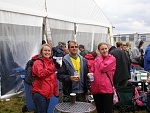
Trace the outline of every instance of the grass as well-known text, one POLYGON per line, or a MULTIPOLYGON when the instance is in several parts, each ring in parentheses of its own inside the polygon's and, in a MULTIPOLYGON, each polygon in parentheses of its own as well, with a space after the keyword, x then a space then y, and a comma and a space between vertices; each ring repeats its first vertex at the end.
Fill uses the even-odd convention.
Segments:
MULTIPOLYGON (((22 108, 25 104, 25 98, 23 97, 14 97, 16 98, 11 98, 10 101, 4 101, 6 100, 0 101, 0 113, 22 113, 22 108)), ((138 113, 146 113, 146 111, 137 111, 139 112, 135 112, 138 113)), ((91 112, 93 113, 97 113, 96 110, 95 112, 91 112)), ((25 112, 28 113, 34 113, 32 112, 25 112)), ((116 110, 114 113, 118 113, 116 110)))
MULTIPOLYGON (((25 98, 23 97, 17 97, 15 98, 11 98, 10 101, 5 101, 7 100, 0 101, 0 113, 22 113, 22 106, 26 105, 25 104, 25 98)), ((32 113, 31 111, 30 113, 32 113)))

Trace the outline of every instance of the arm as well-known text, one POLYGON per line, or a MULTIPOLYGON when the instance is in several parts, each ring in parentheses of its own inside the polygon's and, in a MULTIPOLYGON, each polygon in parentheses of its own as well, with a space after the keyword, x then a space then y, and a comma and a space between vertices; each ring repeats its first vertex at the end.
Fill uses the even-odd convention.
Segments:
POLYGON ((35 75, 39 77, 40 78, 48 76, 56 72, 56 68, 57 69, 53 63, 50 64, 49 67, 44 67, 44 62, 43 62, 40 60, 36 60, 33 65, 32 70, 33 76, 35 76, 35 75))
POLYGON ((133 49, 132 51, 132 55, 133 59, 137 60, 136 61, 140 59, 141 55, 141 54, 138 49, 133 49))
MULTIPOLYGON (((103 60, 100 61, 99 67, 102 72, 106 72, 110 70, 114 70, 116 67, 116 61, 115 57, 111 56, 109 56, 103 60)), ((102 59, 102 58, 101 57, 101 59, 102 59)))
POLYGON ((62 65, 62 67, 57 70, 57 79, 62 82, 69 81, 71 81, 70 75, 69 71, 66 66, 66 64, 63 60, 62 65))

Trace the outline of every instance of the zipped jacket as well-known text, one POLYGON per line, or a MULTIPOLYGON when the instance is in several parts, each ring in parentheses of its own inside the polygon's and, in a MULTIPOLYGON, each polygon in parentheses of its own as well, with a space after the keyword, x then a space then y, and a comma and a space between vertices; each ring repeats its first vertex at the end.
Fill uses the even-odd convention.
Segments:
POLYGON ((32 84, 32 91, 30 92, 34 93, 37 92, 39 93, 48 99, 52 97, 54 94, 54 96, 58 96, 59 95, 58 92, 58 85, 57 78, 55 73, 57 69, 54 64, 52 58, 48 58, 42 57, 38 59, 37 60, 38 55, 37 55, 33 57, 33 59, 37 59, 34 63, 32 67, 32 75, 35 79, 33 83, 32 84), (43 62, 41 61, 42 59, 43 61, 43 62))
POLYGON ((113 93, 113 89, 110 81, 111 78, 111 80, 113 83, 113 79, 116 68, 116 61, 115 57, 109 54, 104 60, 102 57, 103 56, 99 56, 95 58, 94 63, 91 69, 91 70, 94 74, 94 80, 95 81, 91 82, 91 90, 92 94, 109 94, 113 93), (107 76, 106 73, 107 72, 110 78, 110 80, 107 76))
POLYGON ((57 77, 59 81, 63 83, 63 92, 65 95, 69 95, 72 91, 72 87, 75 87, 75 84, 77 85, 76 86, 76 87, 78 86, 80 87, 82 84, 84 88, 84 92, 86 95, 87 91, 88 90, 90 89, 90 84, 88 80, 87 73, 88 73, 88 69, 87 60, 83 58, 83 57, 79 55, 80 59, 80 68, 81 66, 80 73, 80 80, 77 84, 76 83, 75 83, 71 81, 70 77, 74 75, 75 70, 73 65, 70 59, 70 58, 69 54, 68 54, 64 56, 63 61, 62 67, 58 69, 57 73, 57 77))

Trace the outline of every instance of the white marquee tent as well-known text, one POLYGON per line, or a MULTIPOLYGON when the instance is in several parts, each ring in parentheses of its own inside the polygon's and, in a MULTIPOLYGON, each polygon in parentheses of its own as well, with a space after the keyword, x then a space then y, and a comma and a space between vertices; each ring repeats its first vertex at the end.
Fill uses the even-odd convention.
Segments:
POLYGON ((85 48, 89 50, 96 50, 98 42, 105 42, 110 43, 110 38, 112 35, 112 26, 110 22, 106 16, 97 5, 93 0, 0 0, 0 58, 1 62, 0 66, 1 90, 1 95, 10 94, 18 92, 21 88, 20 86, 21 82, 20 77, 22 69, 24 69, 26 63, 33 55, 37 54, 42 41, 46 36, 46 41, 52 42, 52 45, 55 46, 57 45, 59 41, 67 42, 69 40, 76 40, 80 44, 85 45, 85 48))

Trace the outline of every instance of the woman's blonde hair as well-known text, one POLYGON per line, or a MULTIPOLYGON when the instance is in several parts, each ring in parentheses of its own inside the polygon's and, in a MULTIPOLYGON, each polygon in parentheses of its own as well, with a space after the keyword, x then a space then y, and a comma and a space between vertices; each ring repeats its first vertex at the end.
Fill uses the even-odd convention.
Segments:
MULTIPOLYGON (((40 49, 40 54, 42 57, 42 52, 44 47, 46 46, 50 47, 52 53, 52 46, 49 44, 43 44, 40 49)), ((52 55, 52 54, 51 53, 51 55, 52 55)))
POLYGON ((131 47, 131 43, 130 42, 126 42, 126 46, 129 47, 131 47))

